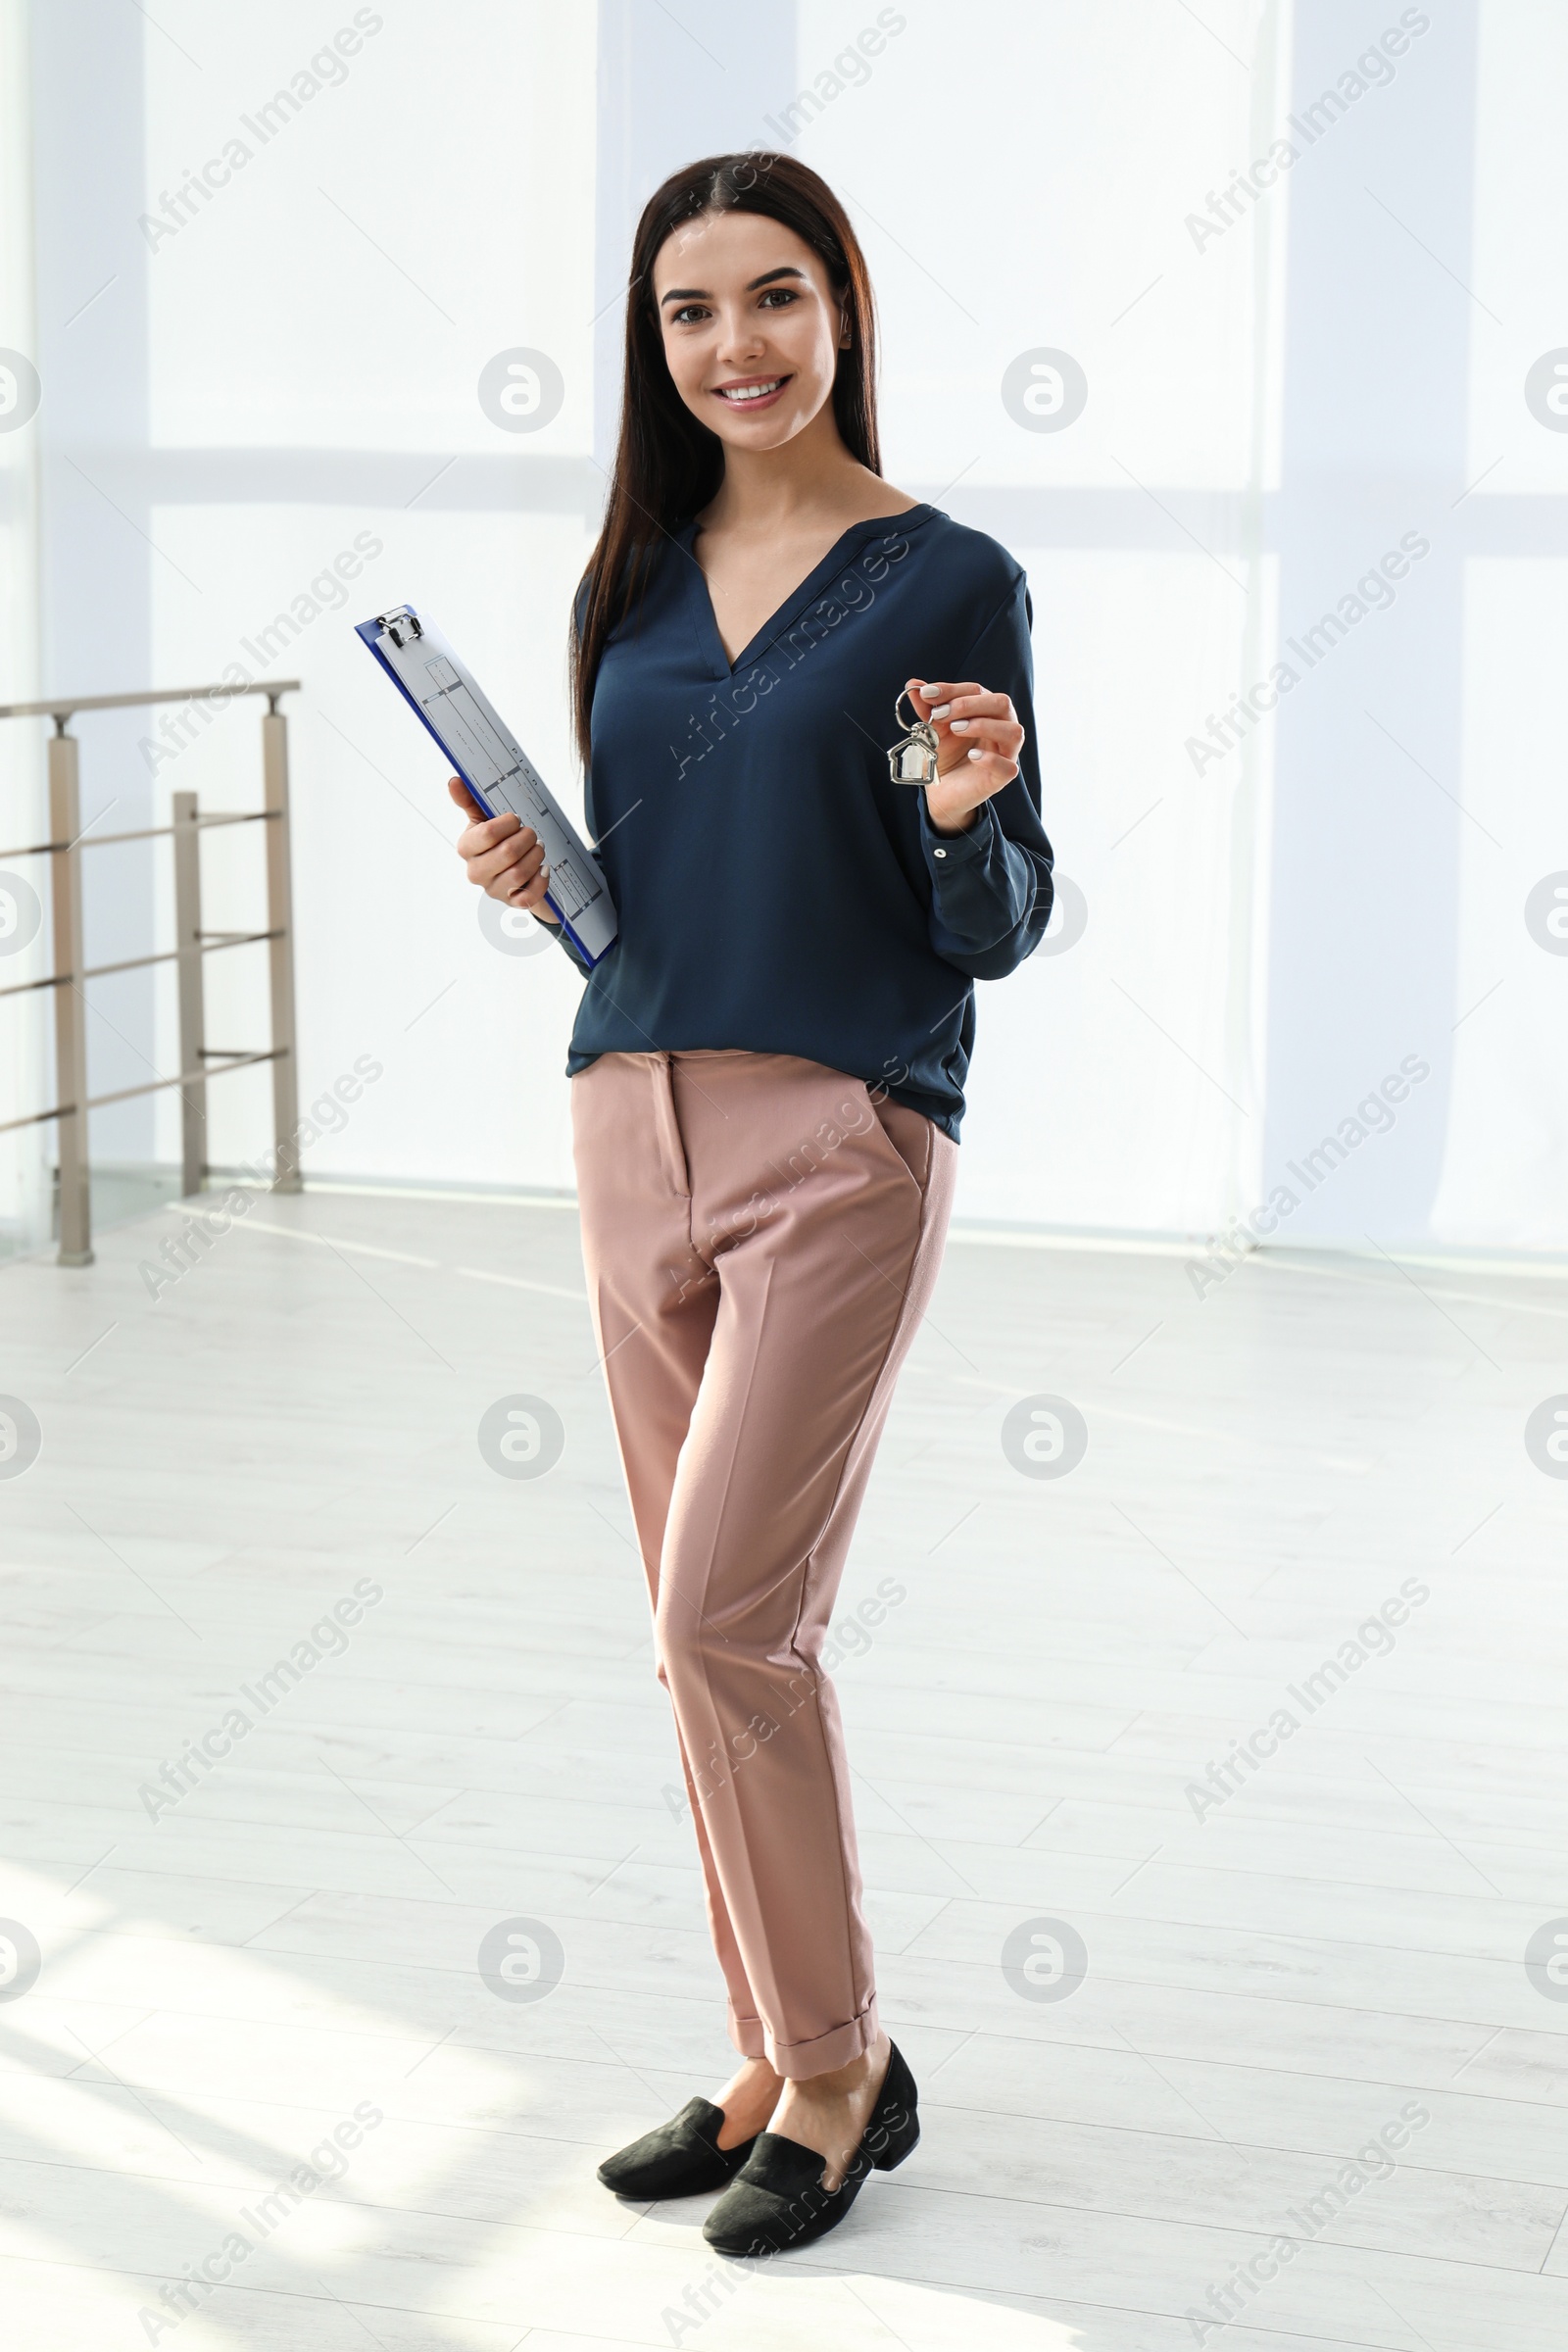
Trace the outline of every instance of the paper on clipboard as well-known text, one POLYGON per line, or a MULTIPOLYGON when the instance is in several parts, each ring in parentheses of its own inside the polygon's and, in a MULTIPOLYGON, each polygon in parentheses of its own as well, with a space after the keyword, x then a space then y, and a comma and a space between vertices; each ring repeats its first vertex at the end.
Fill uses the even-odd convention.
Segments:
POLYGON ((406 605, 356 625, 356 631, 426 726, 488 816, 512 810, 538 833, 551 878, 545 898, 583 959, 593 964, 607 952, 618 933, 615 911, 598 862, 569 823, 517 742, 438 629, 406 605))

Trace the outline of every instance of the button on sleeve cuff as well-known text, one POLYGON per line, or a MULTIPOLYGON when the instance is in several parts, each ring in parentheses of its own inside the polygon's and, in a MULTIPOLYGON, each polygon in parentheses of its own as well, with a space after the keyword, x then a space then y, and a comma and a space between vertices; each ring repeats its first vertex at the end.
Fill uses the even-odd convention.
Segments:
POLYGON ((957 868, 987 856, 993 847, 993 836, 999 829, 991 802, 982 803, 974 813, 974 821, 966 830, 954 834, 941 833, 931 822, 923 787, 919 794, 920 832, 925 858, 934 882, 942 883, 957 868))

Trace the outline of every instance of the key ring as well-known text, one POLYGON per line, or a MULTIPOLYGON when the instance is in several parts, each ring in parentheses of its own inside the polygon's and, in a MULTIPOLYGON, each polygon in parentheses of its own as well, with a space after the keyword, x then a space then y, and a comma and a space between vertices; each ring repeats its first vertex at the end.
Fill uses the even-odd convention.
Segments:
MULTIPOLYGON (((893 782, 917 786, 933 784, 938 776, 938 737, 930 722, 912 714, 908 730, 887 753, 893 782)), ((902 708, 909 693, 906 687, 899 693, 895 708, 896 720, 903 726, 902 708)))

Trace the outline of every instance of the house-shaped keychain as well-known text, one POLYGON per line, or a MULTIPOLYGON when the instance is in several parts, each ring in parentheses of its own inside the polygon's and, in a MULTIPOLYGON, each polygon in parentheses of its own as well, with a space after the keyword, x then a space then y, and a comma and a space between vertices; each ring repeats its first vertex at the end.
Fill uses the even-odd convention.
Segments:
MULTIPOLYGON (((895 783, 916 786, 933 784, 938 778, 938 737, 930 723, 912 716, 907 734, 887 752, 891 777, 895 783)), ((902 706, 906 697, 906 690, 899 695, 895 712, 896 718, 902 725, 902 706)))

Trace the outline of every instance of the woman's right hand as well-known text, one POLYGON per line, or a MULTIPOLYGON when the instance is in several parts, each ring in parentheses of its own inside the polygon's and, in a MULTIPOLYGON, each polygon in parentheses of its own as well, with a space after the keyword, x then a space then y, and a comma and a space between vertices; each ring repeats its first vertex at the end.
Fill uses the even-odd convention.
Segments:
POLYGON ((465 862, 469 881, 499 901, 530 912, 546 923, 555 924, 560 919, 544 901, 549 879, 539 836, 513 811, 485 819, 461 778, 449 777, 449 793, 455 804, 472 819, 455 844, 465 862))

